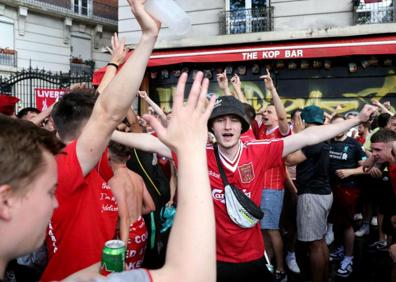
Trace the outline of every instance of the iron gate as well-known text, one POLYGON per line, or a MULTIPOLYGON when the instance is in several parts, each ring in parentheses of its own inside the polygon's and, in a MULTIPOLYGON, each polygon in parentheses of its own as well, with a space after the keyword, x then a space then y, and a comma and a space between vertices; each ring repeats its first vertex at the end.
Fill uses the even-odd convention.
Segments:
POLYGON ((35 94, 35 88, 60 89, 69 88, 71 84, 85 82, 89 88, 92 86, 92 73, 83 73, 77 74, 68 72, 68 73, 46 71, 38 69, 28 68, 29 69, 24 69, 6 78, 0 76, 0 93, 11 95, 20 99, 18 106, 19 109, 26 107, 36 107, 35 94))

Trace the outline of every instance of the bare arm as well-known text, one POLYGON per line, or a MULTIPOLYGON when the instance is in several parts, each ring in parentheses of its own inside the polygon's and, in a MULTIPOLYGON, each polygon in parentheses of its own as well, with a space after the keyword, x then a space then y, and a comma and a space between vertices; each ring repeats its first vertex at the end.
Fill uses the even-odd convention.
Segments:
POLYGON ((247 103, 247 100, 242 90, 241 86, 241 82, 239 77, 237 74, 233 74, 235 75, 231 78, 231 82, 234 89, 236 93, 236 98, 243 103, 247 103))
POLYGON ((364 166, 360 166, 356 168, 346 169, 339 169, 335 172, 338 177, 342 179, 346 178, 353 175, 359 175, 364 174, 363 167, 364 166))
POLYGON ((229 89, 228 82, 227 73, 226 75, 226 70, 223 71, 225 72, 217 74, 216 78, 219 86, 224 92, 225 95, 228 96, 232 96, 232 94, 229 89))
POLYGON ((307 159, 304 153, 300 150, 299 150, 295 152, 290 154, 285 158, 285 162, 287 166, 293 166, 298 164, 306 160, 307 159))
POLYGON ((288 134, 290 129, 287 118, 287 114, 284 107, 282 102, 277 92, 276 88, 270 75, 270 73, 268 69, 266 69, 267 74, 260 77, 264 80, 264 83, 267 90, 271 93, 272 99, 276 112, 278 120, 279 125, 279 129, 282 135, 284 136, 288 134))
POLYGON ((139 96, 147 102, 159 116, 164 125, 168 124, 167 123, 167 117, 163 111, 148 95, 145 91, 138 91, 139 96))
POLYGON ((86 176, 96 164, 106 147, 115 128, 124 118, 134 99, 143 78, 149 57, 151 53, 157 38, 159 30, 159 25, 144 9, 144 0, 128 0, 134 14, 142 29, 142 37, 132 55, 126 62, 123 67, 99 96, 96 102, 91 116, 77 141, 77 155, 84 174, 86 176))
POLYGON ((298 192, 296 187, 291 178, 289 173, 287 169, 286 170, 286 176, 285 183, 285 187, 287 187, 292 194, 297 194, 297 192, 298 192))
POLYGON ((159 139, 152 135, 147 133, 127 133, 118 131, 114 131, 112 135, 111 140, 129 147, 131 148, 135 148, 140 150, 145 151, 156 153, 170 159, 172 158, 172 154, 170 149, 163 143, 159 139))
MULTIPOLYGON (((117 66, 119 66, 125 62, 126 56, 128 51, 125 47, 125 38, 120 41, 118 39, 117 33, 114 33, 114 34, 111 39, 112 49, 108 48, 108 49, 112 55, 112 57, 110 63, 114 64, 117 66)), ((108 65, 107 67, 106 65, 106 70, 104 75, 98 87, 97 92, 102 93, 104 89, 108 86, 111 81, 115 76, 117 72, 117 68, 113 65, 108 65)))
POLYGON ((31 123, 32 121, 35 125, 40 126, 42 125, 43 120, 50 116, 51 113, 53 108, 56 103, 53 103, 52 105, 45 109, 40 113, 31 119, 31 123))
POLYGON ((213 204, 210 191, 205 147, 207 139, 207 121, 213 108, 215 97, 211 99, 209 106, 205 110, 205 102, 209 80, 203 78, 203 73, 199 71, 192 87, 187 104, 183 105, 184 90, 187 77, 185 73, 180 78, 174 98, 173 115, 166 130, 153 116, 146 117, 158 133, 159 138, 176 152, 179 161, 178 174, 178 208, 169 239, 165 264, 162 269, 150 271, 154 281, 164 282, 171 281, 189 281, 193 282, 208 281, 216 281, 215 226, 213 204))
POLYGON ((170 199, 166 205, 169 206, 173 205, 177 187, 177 174, 176 169, 173 163, 173 161, 170 161, 171 170, 170 187, 170 199))
POLYGON ((389 110, 381 103, 376 99, 373 98, 371 101, 373 105, 374 105, 380 108, 382 113, 387 113, 391 115, 392 116, 395 114, 393 113, 389 110))
POLYGON ((311 145, 317 144, 324 141, 328 140, 334 137, 338 134, 346 131, 350 128, 357 125, 361 122, 365 122, 369 119, 371 114, 375 111, 375 107, 366 104, 358 116, 351 119, 346 120, 342 122, 333 124, 318 126, 314 126, 307 128, 300 133, 289 136, 284 139, 284 147, 283 151, 282 156, 283 157, 304 147, 311 145))

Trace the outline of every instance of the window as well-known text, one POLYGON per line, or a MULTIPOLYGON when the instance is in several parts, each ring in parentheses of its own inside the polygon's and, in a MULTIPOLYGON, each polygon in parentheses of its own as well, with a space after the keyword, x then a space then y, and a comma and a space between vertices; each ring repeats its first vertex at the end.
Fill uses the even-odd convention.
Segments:
POLYGON ((91 40, 88 38, 77 36, 72 35, 71 38, 71 53, 72 57, 76 58, 80 58, 83 60, 91 60, 91 40))
POLYGON ((74 12, 83 15, 90 16, 92 13, 92 0, 72 0, 72 4, 74 8, 74 12))
POLYGON ((226 3, 226 10, 229 11, 226 18, 227 24, 227 34, 234 34, 252 32, 256 32, 269 30, 268 24, 267 0, 228 0, 226 3))
POLYGON ((0 48, 3 48, 14 49, 14 26, 12 23, 4 22, 2 20, 0 16, 0 31, 1 37, 0 44, 0 48))
POLYGON ((394 21, 393 14, 394 7, 393 6, 393 0, 355 0, 354 5, 355 3, 355 24, 365 24, 386 23, 390 23, 394 21))

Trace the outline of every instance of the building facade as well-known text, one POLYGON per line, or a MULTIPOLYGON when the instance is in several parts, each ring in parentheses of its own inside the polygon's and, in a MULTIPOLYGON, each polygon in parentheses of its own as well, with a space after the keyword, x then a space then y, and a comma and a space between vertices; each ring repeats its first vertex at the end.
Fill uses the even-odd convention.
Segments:
MULTIPOLYGON (((272 99, 265 90, 259 76, 264 73, 266 68, 270 70, 288 112, 315 103, 331 113, 339 103, 343 105, 343 112, 357 111, 373 97, 382 101, 389 100, 396 105, 395 61, 396 45, 395 0, 204 0, 200 1, 184 0, 175 0, 188 14, 192 21, 191 31, 183 36, 178 36, 165 26, 162 27, 157 45, 149 63, 147 83, 150 94, 166 111, 170 109, 172 93, 181 71, 188 71, 190 84, 197 70, 203 70, 211 82, 210 92, 220 93, 215 77, 217 73, 226 69, 230 78, 233 73, 240 75, 243 89, 250 103, 258 110, 272 99)), ((140 33, 136 22, 132 17, 126 0, 119 0, 119 33, 133 46, 136 42, 140 33)))
POLYGON ((0 0, 0 75, 7 75, 31 67, 53 72, 70 72, 75 73, 92 72, 94 68, 99 68, 106 64, 110 58, 109 54, 104 52, 104 48, 111 45, 111 35, 117 31, 118 9, 117 0, 110 1, 100 0, 0 0))

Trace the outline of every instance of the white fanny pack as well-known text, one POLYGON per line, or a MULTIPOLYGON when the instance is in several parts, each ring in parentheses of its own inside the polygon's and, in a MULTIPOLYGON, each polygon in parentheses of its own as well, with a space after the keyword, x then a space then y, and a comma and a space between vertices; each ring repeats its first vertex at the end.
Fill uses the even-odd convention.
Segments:
POLYGON ((247 196, 241 190, 234 186, 229 184, 223 169, 219 156, 218 151, 217 144, 214 144, 214 151, 216 158, 217 163, 222 180, 223 180, 224 188, 225 201, 227 212, 231 220, 237 225, 243 228, 251 228, 255 226, 258 222, 264 215, 260 208, 247 196))

